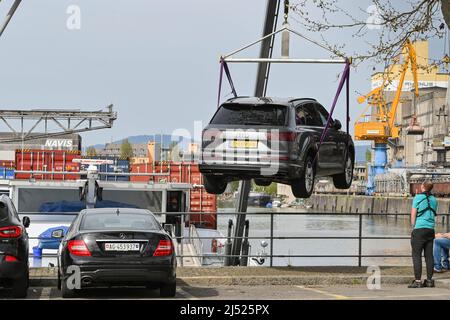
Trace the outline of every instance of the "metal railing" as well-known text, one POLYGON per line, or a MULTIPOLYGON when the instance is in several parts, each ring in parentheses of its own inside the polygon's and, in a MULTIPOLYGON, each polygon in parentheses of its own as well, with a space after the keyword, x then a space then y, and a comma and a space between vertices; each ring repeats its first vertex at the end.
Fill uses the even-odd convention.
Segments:
MULTIPOLYGON (((363 240, 409 240, 411 236, 386 236, 382 235, 378 236, 366 236, 363 232, 363 223, 364 217, 382 217, 387 219, 390 217, 396 219, 401 216, 409 222, 409 213, 344 213, 322 212, 253 212, 247 213, 237 212, 223 213, 220 212, 216 215, 225 216, 235 216, 244 214, 248 216, 268 216, 270 223, 270 236, 231 237, 231 239, 265 240, 269 240, 269 251, 264 257, 269 259, 270 267, 272 267, 274 258, 357 258, 359 267, 363 266, 362 261, 365 258, 410 258, 411 254, 363 254, 363 240), (275 216, 325 216, 348 217, 356 217, 358 222, 357 235, 341 236, 274 236, 274 230, 275 216), (275 254, 274 249, 274 240, 355 240, 357 243, 357 252, 354 254, 316 254, 312 255, 298 254, 275 254)), ((183 231, 180 236, 174 238, 183 243, 187 240, 191 243, 195 243, 195 241, 219 239, 227 240, 227 235, 217 236, 199 236, 198 231, 190 233, 186 240, 183 231)), ((216 213, 207 212, 203 213, 195 212, 178 212, 176 213, 155 213, 155 215, 163 214, 168 215, 177 215, 182 217, 181 223, 185 225, 185 221, 190 221, 185 218, 191 214, 200 215, 210 215, 216 213)), ((438 214, 436 217, 436 223, 446 227, 448 233, 450 230, 450 213, 445 214, 438 214)), ((49 215, 54 216, 75 216, 79 213, 43 213, 21 212, 21 216, 32 216, 36 215, 43 216, 49 215)), ((229 257, 233 258, 237 257, 244 258, 261 258, 261 255, 254 254, 242 255, 235 255, 219 254, 224 258, 229 257)), ((188 255, 184 255, 181 247, 181 251, 178 256, 181 260, 182 267, 184 258, 197 258, 201 259, 205 256, 204 254, 188 255)), ((55 253, 43 253, 41 257, 56 257, 55 253)), ((39 237, 30 237, 30 239, 35 239, 39 240, 39 237)))

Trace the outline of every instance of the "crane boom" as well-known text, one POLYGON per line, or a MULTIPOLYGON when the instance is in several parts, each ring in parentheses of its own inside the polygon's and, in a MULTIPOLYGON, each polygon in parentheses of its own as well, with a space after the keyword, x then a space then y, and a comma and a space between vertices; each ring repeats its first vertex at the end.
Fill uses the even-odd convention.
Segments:
POLYGON ((400 78, 395 96, 390 110, 388 114, 389 124, 389 128, 393 129, 394 125, 395 117, 398 105, 400 101, 403 86, 406 73, 409 63, 411 63, 411 69, 413 77, 413 80, 415 88, 415 92, 416 98, 419 94, 418 87, 417 64, 416 52, 413 46, 409 40, 407 40, 404 47, 407 51, 407 56, 403 64, 400 78))

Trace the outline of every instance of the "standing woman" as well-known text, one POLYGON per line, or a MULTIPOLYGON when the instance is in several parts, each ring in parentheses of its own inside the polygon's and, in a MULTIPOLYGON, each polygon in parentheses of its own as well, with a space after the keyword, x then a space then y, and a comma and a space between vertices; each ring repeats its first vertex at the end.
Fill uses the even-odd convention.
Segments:
POLYGON ((421 193, 414 196, 411 212, 411 224, 413 228, 411 236, 412 257, 414 269, 415 279, 408 287, 411 288, 434 287, 433 272, 433 245, 435 234, 435 218, 437 210, 437 200, 431 193, 434 184, 425 181, 421 186, 421 193), (423 283, 421 282, 422 270, 422 252, 424 252, 427 274, 427 278, 423 283))

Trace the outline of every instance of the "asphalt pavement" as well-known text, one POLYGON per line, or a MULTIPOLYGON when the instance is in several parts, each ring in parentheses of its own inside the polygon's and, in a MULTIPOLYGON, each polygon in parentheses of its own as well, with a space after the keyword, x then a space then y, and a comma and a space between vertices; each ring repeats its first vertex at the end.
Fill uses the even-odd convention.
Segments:
MULTIPOLYGON (((297 285, 241 286, 178 286, 175 299, 194 300, 260 300, 268 299, 281 300, 398 300, 450 300, 450 288, 430 288, 410 289, 403 285, 395 285, 383 286, 378 290, 370 290, 365 286, 301 286, 297 285)), ((160 299, 158 290, 150 290, 143 288, 135 288, 124 287, 120 288, 110 288, 88 289, 81 292, 76 298, 85 300, 96 299, 118 299, 147 300, 160 299)), ((27 299, 42 300, 49 300, 62 299, 60 291, 55 287, 30 287, 27 299)), ((10 299, 8 290, 0 290, 0 299, 10 299)))

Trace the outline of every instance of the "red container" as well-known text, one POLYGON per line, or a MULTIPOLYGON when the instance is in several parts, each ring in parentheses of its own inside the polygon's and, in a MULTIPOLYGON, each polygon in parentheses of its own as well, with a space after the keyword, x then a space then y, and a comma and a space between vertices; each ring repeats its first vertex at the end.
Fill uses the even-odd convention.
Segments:
POLYGON ((15 168, 15 161, 13 160, 0 160, 0 167, 15 168))
MULTIPOLYGON (((16 150, 15 158, 16 168, 17 171, 43 171, 54 172, 52 173, 39 173, 33 174, 33 178, 40 180, 75 180, 80 178, 80 174, 54 173, 57 172, 73 172, 75 173, 80 171, 80 163, 73 163, 73 159, 79 159, 81 154, 80 151, 50 150, 30 150, 16 150)), ((16 173, 16 179, 30 179, 32 175, 31 173, 16 173)))

